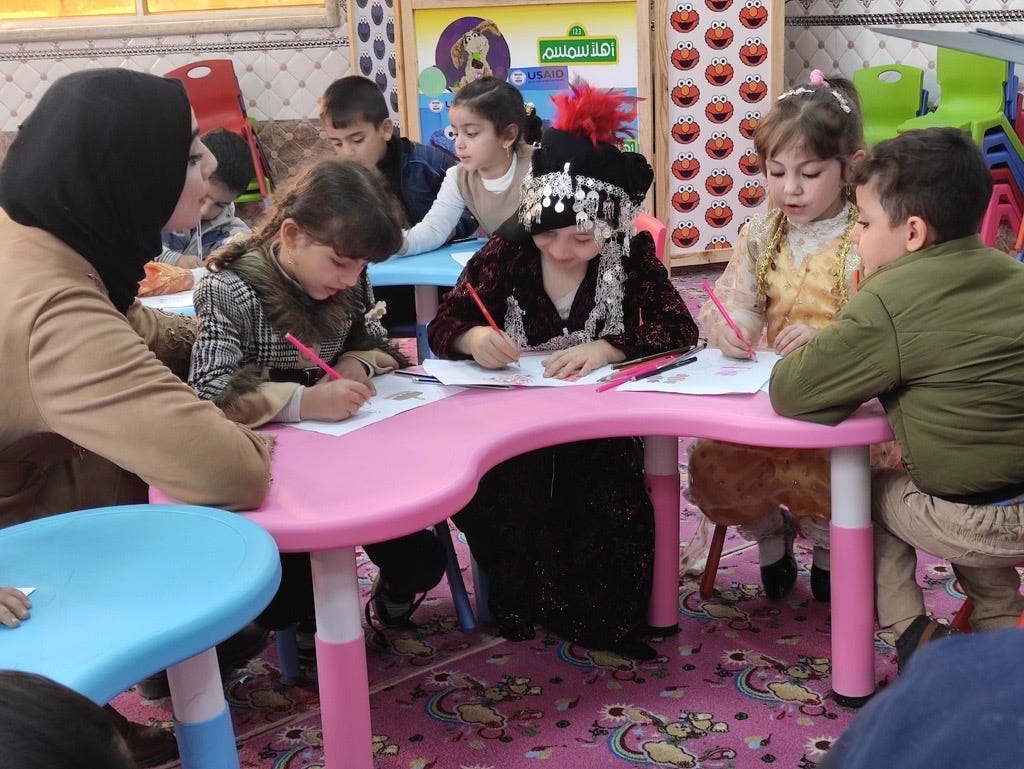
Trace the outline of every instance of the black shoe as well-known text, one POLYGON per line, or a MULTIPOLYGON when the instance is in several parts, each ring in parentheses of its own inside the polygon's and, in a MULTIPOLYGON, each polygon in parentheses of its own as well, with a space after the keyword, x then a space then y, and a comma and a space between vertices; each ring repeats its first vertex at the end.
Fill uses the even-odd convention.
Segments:
POLYGON ((761 579, 767 599, 775 601, 784 598, 791 590, 796 581, 797 573, 797 567, 794 556, 788 551, 784 556, 777 561, 767 566, 760 566, 761 579))
POLYGON ((535 639, 536 634, 536 630, 533 622, 517 615, 509 615, 501 618, 496 618, 497 629, 499 634, 510 641, 523 641, 535 639))
POLYGON ((924 644, 937 639, 962 634, 958 630, 948 625, 940 623, 926 615, 919 615, 896 641, 897 661, 899 671, 902 672, 913 655, 924 644))
POLYGON ((628 636, 612 644, 608 649, 622 657, 639 661, 651 661, 658 658, 659 654, 655 649, 635 636, 628 636))
MULTIPOLYGON (((222 678, 233 670, 243 666, 266 646, 270 632, 253 622, 234 635, 217 645, 218 662, 222 678)), ((159 699, 170 694, 166 671, 162 671, 137 683, 135 687, 137 693, 147 699, 159 699)))
POLYGON ((415 624, 411 620, 411 616, 426 597, 426 593, 421 594, 418 598, 413 597, 408 600, 396 600, 388 594, 388 583, 380 575, 379 570, 372 578, 371 594, 365 610, 368 624, 372 624, 370 620, 371 609, 377 621, 386 628, 416 628, 415 624))
POLYGON ((830 571, 812 564, 810 571, 810 582, 812 595, 818 602, 829 603, 831 595, 830 575, 830 571))
POLYGON ((136 765, 141 769, 165 763, 177 758, 179 754, 177 742, 171 730, 129 721, 109 704, 103 708, 115 724, 118 731, 124 739, 136 765))

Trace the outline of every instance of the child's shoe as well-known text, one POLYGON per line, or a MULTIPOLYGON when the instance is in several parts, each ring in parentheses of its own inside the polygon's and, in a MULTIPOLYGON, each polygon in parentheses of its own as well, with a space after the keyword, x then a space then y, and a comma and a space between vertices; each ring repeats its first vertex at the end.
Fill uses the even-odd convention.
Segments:
POLYGON ((939 622, 926 615, 919 615, 895 642, 898 670, 902 672, 912 656, 924 644, 937 639, 960 634, 956 628, 939 622))
POLYGON ((813 551, 812 564, 810 572, 811 593, 818 602, 829 603, 831 595, 830 570, 830 552, 826 547, 815 546, 813 551))
POLYGON ((410 617, 426 597, 426 592, 418 598, 414 597, 408 600, 397 600, 389 595, 388 584, 380 575, 379 570, 372 578, 372 584, 370 597, 366 607, 367 623, 372 624, 370 617, 371 611, 381 625, 388 628, 413 628, 416 626, 411 621, 410 617))
POLYGON ((797 566, 793 553, 793 545, 795 540, 796 530, 795 523, 787 516, 786 527, 784 533, 758 542, 759 555, 773 551, 777 552, 780 538, 783 551, 783 555, 777 560, 760 567, 761 580, 767 598, 774 601, 783 599, 791 590, 797 578, 797 566))

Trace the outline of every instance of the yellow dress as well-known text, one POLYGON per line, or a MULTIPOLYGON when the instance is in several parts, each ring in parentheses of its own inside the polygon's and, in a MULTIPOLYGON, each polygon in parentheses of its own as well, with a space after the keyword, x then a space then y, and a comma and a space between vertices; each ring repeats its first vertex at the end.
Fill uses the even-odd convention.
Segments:
MULTIPOLYGON (((763 332, 770 347, 781 330, 796 322, 819 329, 831 323, 848 299, 859 261, 850 243, 850 233, 856 218, 856 209, 850 204, 834 219, 806 226, 815 230, 804 234, 802 258, 796 260, 788 231, 793 228, 778 209, 754 218, 738 240, 736 254, 715 288, 748 339, 759 340, 763 332)), ((830 469, 828 450, 764 448, 698 439, 689 451, 689 497, 714 524, 744 525, 783 505, 796 517, 830 518, 830 469)), ((706 305, 698 319, 713 341, 720 316, 706 305)), ((872 448, 872 466, 892 466, 892 445, 872 448)))

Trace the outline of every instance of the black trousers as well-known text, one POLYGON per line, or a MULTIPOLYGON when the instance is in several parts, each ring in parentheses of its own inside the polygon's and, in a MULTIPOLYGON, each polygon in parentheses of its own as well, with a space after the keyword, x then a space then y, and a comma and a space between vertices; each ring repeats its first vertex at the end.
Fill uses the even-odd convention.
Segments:
MULTIPOLYGON (((369 558, 378 568, 387 585, 389 598, 397 602, 411 599, 418 593, 426 592, 438 584, 444 572, 447 560, 444 549, 435 535, 428 529, 401 537, 362 547, 369 558)), ((309 556, 305 553, 281 553, 282 573, 281 584, 270 605, 255 619, 261 626, 270 630, 285 628, 314 615, 311 568, 309 556)))

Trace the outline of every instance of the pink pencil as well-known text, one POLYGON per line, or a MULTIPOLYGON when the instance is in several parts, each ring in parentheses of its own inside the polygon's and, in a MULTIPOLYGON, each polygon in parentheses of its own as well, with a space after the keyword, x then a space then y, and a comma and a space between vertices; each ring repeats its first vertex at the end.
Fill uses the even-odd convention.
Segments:
MULTIPOLYGON (((741 340, 746 341, 743 333, 731 317, 723 304, 718 298, 709 282, 705 280, 706 281, 702 281, 702 286, 705 290, 709 298, 715 305, 722 315, 727 324, 737 335, 741 340)), ((748 349, 751 359, 756 359, 756 353, 753 345, 748 345, 748 349)))
POLYGON ((648 372, 656 370, 666 365, 666 358, 660 358, 646 364, 630 368, 628 372, 621 376, 598 386, 595 392, 602 392, 611 389, 634 379, 648 372))
POLYGON ((303 343, 290 333, 286 333, 284 338, 334 380, 342 380, 344 377, 340 374, 303 343))

